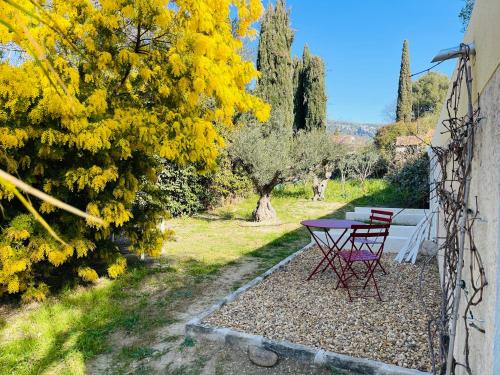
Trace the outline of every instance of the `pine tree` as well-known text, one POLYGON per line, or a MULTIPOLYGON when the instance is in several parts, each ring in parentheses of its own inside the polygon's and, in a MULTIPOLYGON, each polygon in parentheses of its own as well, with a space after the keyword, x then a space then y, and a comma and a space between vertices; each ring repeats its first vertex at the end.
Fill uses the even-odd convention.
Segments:
POLYGON ((294 106, 294 102, 293 71, 291 55, 291 47, 293 40, 293 32, 290 27, 289 13, 286 7, 284 0, 278 0, 275 8, 270 4, 262 20, 258 50, 257 63, 257 68, 261 75, 258 81, 256 92, 259 97, 263 99, 272 106, 272 115, 276 121, 272 122, 280 124, 284 127, 291 130, 294 122, 293 118, 294 106))
POLYGON ((412 118, 412 87, 410 66, 409 57, 409 52, 408 41, 404 40, 402 52, 400 73, 397 103, 396 114, 396 121, 410 122, 412 118))

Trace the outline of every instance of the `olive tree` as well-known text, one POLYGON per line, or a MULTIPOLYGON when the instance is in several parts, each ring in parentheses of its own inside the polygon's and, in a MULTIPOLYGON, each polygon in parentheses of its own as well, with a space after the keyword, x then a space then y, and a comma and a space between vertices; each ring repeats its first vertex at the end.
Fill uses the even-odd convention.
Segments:
POLYGON ((312 176, 313 201, 324 200, 328 181, 331 177, 334 171, 338 169, 339 163, 347 151, 346 145, 338 140, 323 129, 312 129, 297 139, 302 144, 298 144, 299 149, 307 150, 309 163, 309 171, 312 176))
MULTIPOLYGON (((322 151, 318 151, 318 138, 306 132, 299 132, 295 134, 289 129, 279 126, 273 126, 250 123, 232 134, 229 149, 230 154, 234 162, 240 165, 250 178, 259 197, 256 207, 253 213, 253 219, 259 222, 277 219, 276 213, 271 203, 271 192, 277 185, 305 177, 314 167, 320 164, 324 158, 322 151)), ((274 120, 270 119, 271 125, 274 120)))
POLYGON ((350 154, 348 158, 349 165, 349 169, 353 177, 360 181, 363 188, 364 188, 366 180, 369 177, 373 174, 377 166, 380 161, 380 156, 376 148, 372 145, 367 145, 353 153, 350 154))

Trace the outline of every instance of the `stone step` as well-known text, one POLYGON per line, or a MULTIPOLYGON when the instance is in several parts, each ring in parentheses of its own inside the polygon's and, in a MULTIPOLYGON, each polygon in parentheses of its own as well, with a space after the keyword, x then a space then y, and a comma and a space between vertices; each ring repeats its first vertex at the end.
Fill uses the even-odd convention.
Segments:
POLYGON ((396 208, 374 207, 355 207, 354 212, 365 213, 369 213, 373 209, 377 210, 390 211, 396 214, 402 211, 404 211, 399 215, 404 214, 424 214, 430 210, 426 209, 404 208, 396 208))
MULTIPOLYGON (((413 214, 407 213, 401 213, 393 218, 393 224, 399 225, 412 226, 416 225, 425 217, 425 213, 418 213, 413 214)), ((364 222, 369 222, 370 212, 346 212, 346 220, 354 220, 364 222)))

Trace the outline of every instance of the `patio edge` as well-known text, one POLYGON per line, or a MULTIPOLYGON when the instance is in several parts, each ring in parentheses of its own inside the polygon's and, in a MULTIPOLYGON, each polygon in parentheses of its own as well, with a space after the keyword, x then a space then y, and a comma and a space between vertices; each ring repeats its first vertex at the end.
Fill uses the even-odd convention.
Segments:
POLYGON ((296 252, 292 254, 259 276, 242 286, 189 321, 185 327, 186 336, 201 338, 241 348, 246 350, 251 345, 275 352, 282 357, 291 358, 302 362, 314 364, 320 366, 328 366, 367 375, 430 375, 430 373, 389 364, 369 359, 353 357, 286 341, 279 341, 271 340, 262 336, 250 334, 226 328, 210 326, 202 323, 203 320, 226 304, 232 302, 241 294, 264 280, 272 274, 285 266, 303 252, 315 246, 315 243, 311 242, 296 252))

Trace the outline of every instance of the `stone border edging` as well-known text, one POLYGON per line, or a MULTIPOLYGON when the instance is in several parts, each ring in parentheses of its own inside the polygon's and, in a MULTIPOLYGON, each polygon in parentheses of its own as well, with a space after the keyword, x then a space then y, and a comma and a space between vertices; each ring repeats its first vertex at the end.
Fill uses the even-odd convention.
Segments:
POLYGON ((402 367, 364 358, 357 358, 287 341, 279 341, 271 340, 259 335, 249 334, 227 328, 217 328, 202 323, 203 320, 226 304, 232 302, 241 294, 264 280, 272 274, 285 266, 300 254, 316 245, 312 242, 292 254, 262 274, 236 290, 188 322, 185 327, 186 336, 197 337, 245 349, 249 346, 255 346, 272 351, 283 357, 291 358, 303 362, 326 366, 331 366, 336 368, 355 372, 365 375, 430 375, 430 373, 402 367))

